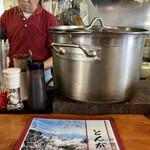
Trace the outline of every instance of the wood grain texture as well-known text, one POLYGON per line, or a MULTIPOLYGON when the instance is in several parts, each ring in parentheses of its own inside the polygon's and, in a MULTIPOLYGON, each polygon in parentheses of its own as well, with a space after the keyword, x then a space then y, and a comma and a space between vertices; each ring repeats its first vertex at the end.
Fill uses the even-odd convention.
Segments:
POLYGON ((81 117, 79 118, 85 117, 83 118, 90 117, 112 117, 114 120, 123 143, 126 150, 149 150, 150 148, 150 143, 149 145, 150 137, 150 115, 146 116, 142 115, 120 115, 116 114, 100 115, 81 115, 61 114, 34 114, 0 114, 0 150, 13 150, 24 129, 27 122, 30 117, 34 115, 39 116, 58 117, 81 117))

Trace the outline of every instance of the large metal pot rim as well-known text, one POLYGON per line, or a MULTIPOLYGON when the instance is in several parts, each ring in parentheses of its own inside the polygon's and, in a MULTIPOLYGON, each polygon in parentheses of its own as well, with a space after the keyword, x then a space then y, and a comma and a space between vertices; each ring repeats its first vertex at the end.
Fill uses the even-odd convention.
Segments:
POLYGON ((115 26, 105 26, 103 23, 101 18, 95 17, 97 18, 94 18, 89 26, 79 26, 73 25, 63 26, 49 27, 51 28, 51 32, 58 33, 91 33, 89 34, 94 33, 94 34, 99 33, 97 34, 101 33, 110 33, 117 34, 115 33, 124 34, 150 34, 150 32, 146 29, 137 28, 131 27, 115 26), (98 26, 94 26, 94 25, 96 21, 99 21, 100 25, 98 26))
POLYGON ((89 29, 85 29, 87 28, 83 26, 78 26, 72 25, 70 26, 63 26, 49 27, 53 30, 50 32, 55 33, 68 33, 75 34, 79 33, 77 34, 85 33, 89 34, 94 33, 94 34, 99 33, 97 34, 102 33, 106 33, 121 34, 150 34, 150 31, 146 29, 137 28, 127 27, 116 26, 108 27, 103 28, 99 26, 93 26, 93 27, 89 29))

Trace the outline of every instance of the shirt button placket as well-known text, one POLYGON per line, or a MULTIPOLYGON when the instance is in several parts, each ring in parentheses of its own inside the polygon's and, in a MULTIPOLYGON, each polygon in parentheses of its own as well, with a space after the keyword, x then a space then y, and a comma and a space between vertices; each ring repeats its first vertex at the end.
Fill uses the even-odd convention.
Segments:
POLYGON ((24 18, 23 16, 23 21, 25 21, 25 25, 23 26, 27 27, 26 20, 25 16, 24 18))

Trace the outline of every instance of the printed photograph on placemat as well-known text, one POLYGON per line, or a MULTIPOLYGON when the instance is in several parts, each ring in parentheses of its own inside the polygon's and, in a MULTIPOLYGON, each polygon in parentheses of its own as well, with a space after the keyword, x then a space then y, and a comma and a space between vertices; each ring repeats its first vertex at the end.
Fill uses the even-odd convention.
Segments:
POLYGON ((111 118, 97 118, 93 119, 87 118, 89 119, 71 118, 56 118, 36 117, 31 117, 27 124, 25 129, 15 148, 15 150, 39 149, 50 150, 104 150, 124 150, 124 148, 114 123, 111 118))

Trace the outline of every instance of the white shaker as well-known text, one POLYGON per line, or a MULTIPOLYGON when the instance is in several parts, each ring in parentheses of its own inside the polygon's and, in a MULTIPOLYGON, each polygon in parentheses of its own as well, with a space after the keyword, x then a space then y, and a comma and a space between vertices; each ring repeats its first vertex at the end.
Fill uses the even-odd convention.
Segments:
POLYGON ((7 108, 10 110, 13 109, 19 109, 23 107, 23 105, 21 101, 20 100, 20 75, 21 69, 19 68, 8 68, 3 70, 4 78, 5 86, 7 90, 7 94, 8 102, 7 108))

